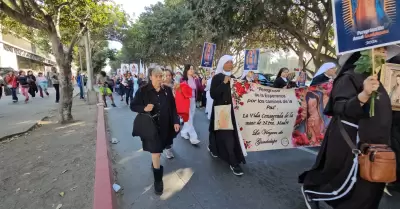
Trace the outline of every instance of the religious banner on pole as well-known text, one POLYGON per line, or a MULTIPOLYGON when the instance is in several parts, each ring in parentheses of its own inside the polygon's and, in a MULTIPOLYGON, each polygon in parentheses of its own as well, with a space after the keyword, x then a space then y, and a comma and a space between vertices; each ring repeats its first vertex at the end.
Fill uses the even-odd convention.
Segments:
POLYGON ((332 86, 332 83, 325 83, 317 86, 294 89, 279 89, 267 87, 245 81, 237 80, 232 80, 231 85, 232 97, 234 112, 238 128, 238 130, 247 152, 301 147, 320 146, 329 123, 331 119, 323 114, 324 107, 327 103, 332 86))
POLYGON ((347 53, 359 51, 385 46, 392 45, 400 42, 400 38, 398 35, 400 32, 400 15, 397 11, 400 7, 400 1, 392 0, 375 0, 371 1, 363 0, 332 0, 333 11, 337 54, 339 55, 347 53))
POLYGON ((137 75, 138 73, 138 65, 134 63, 132 63, 131 65, 130 63, 129 70, 130 71, 132 75, 137 75))
POLYGON ((245 50, 245 57, 244 70, 247 71, 251 70, 254 71, 258 70, 258 65, 260 50, 258 49, 251 49, 249 50, 245 50))
POLYGON ((124 74, 130 71, 129 70, 130 65, 128 64, 122 63, 121 66, 121 72, 124 74))
POLYGON ((199 66, 206 68, 212 68, 214 57, 215 52, 216 48, 216 44, 212 43, 205 42, 203 48, 202 56, 201 61, 201 65, 199 66))

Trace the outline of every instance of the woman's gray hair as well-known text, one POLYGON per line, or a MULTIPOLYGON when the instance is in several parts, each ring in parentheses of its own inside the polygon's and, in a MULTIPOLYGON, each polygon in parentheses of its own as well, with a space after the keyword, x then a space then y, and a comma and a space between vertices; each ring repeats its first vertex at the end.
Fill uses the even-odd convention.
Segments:
POLYGON ((155 74, 161 74, 162 76, 163 72, 163 71, 160 67, 156 66, 158 67, 150 68, 149 67, 148 74, 148 81, 150 81, 150 77, 155 74))

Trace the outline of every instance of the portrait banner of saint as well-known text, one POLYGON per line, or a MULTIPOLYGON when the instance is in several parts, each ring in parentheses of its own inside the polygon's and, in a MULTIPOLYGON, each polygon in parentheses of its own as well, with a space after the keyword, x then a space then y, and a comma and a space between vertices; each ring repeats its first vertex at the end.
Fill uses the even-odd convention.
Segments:
POLYGON ((253 49, 249 50, 245 50, 245 61, 244 70, 258 70, 259 52, 259 50, 257 49, 253 49))
POLYGON ((400 42, 400 37, 396 35, 400 33, 400 21, 399 23, 400 16, 397 15, 397 11, 400 6, 400 1, 392 0, 332 0, 333 8, 336 43, 336 51, 338 55, 358 51, 395 44, 400 42))
POLYGON ((212 43, 205 42, 203 48, 202 56, 201 61, 201 67, 210 68, 211 68, 213 63, 216 46, 216 44, 212 43))

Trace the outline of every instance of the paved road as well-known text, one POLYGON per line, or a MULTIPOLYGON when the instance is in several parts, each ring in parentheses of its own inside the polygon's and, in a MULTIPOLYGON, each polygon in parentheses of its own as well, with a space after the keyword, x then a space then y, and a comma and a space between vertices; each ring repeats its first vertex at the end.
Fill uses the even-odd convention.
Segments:
MULTIPOLYGON (((49 112, 58 108, 58 104, 55 103, 55 92, 53 88, 49 88, 50 97, 41 98, 37 94, 35 98, 31 98, 28 104, 24 104, 24 97, 20 94, 16 95, 19 97, 19 102, 14 104, 12 100, 11 96, 5 96, 0 99, 0 138, 17 133, 23 132, 27 130, 35 124, 44 117, 48 116, 49 112)), ((78 92, 77 87, 73 92, 78 92)))
MULTIPOLYGON (((243 166, 246 175, 239 177, 234 176, 226 164, 218 159, 212 158, 207 151, 208 139, 208 121, 203 111, 198 110, 196 114, 195 125, 197 131, 202 142, 198 147, 192 146, 188 141, 178 137, 174 142, 175 159, 169 160, 163 157, 162 163, 165 167, 165 174, 164 178, 165 190, 161 197, 154 195, 152 186, 153 178, 150 167, 151 163, 149 154, 142 151, 140 139, 131 137, 132 124, 135 116, 126 105, 117 102, 118 107, 108 109, 108 120, 111 136, 117 138, 120 142, 112 146, 115 162, 114 167, 117 171, 117 181, 123 188, 123 194, 120 198, 120 209, 225 209, 241 209, 245 208, 262 209, 305 209, 297 178, 298 174, 311 166, 315 159, 315 154, 299 149, 281 150, 250 153, 247 159, 247 164, 243 166)), ((394 193, 393 197, 384 197, 380 209, 391 209, 400 208, 400 193, 394 193)))

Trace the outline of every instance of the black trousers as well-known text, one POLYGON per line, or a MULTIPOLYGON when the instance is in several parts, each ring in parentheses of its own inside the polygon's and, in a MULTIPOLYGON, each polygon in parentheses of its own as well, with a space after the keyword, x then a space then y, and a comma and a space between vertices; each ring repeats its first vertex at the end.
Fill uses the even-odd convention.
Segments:
POLYGON ((59 84, 53 84, 53 86, 56 92, 56 103, 58 103, 60 98, 60 93, 59 84))
POLYGON ((126 103, 127 105, 131 104, 128 102, 132 102, 133 98, 133 89, 131 88, 127 88, 125 89, 126 99, 126 103))

